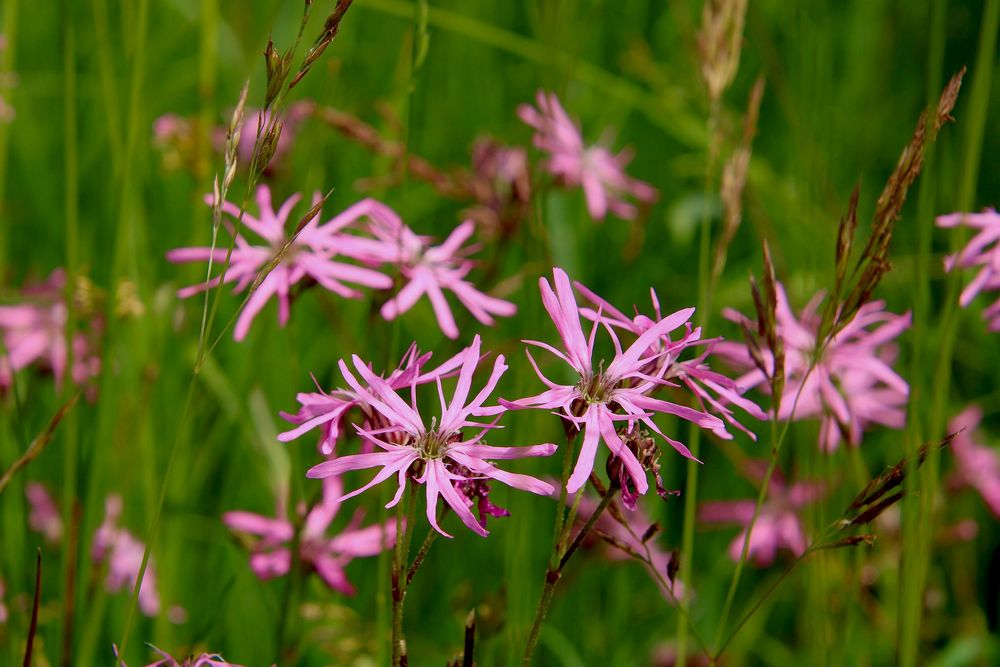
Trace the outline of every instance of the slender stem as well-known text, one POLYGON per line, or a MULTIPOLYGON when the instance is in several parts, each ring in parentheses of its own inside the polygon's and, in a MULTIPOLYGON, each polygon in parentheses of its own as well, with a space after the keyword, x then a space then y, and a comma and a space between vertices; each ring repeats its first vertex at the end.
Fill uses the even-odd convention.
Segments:
POLYGON ((611 488, 603 497, 597 508, 590 516, 570 546, 562 556, 559 563, 559 570, 561 571, 589 533, 593 528, 597 521, 613 500, 616 490, 611 488))
POLYGON ((438 532, 434 529, 430 528, 421 546, 409 567, 406 576, 406 582, 407 586, 411 583, 414 577, 421 566, 425 558, 437 536, 438 532))
MULTIPOLYGON (((904 543, 901 552, 901 584, 899 588, 898 611, 900 619, 897 663, 904 667, 911 667, 919 662, 920 634, 923 607, 922 600, 928 574, 934 525, 934 502, 939 481, 937 453, 931 453, 925 468, 916 475, 908 475, 905 484, 908 489, 918 489, 915 495, 903 502, 903 527, 904 543)), ((997 35, 1000 24, 1000 0, 988 0, 983 9, 977 54, 970 94, 964 118, 963 160, 957 205, 958 211, 969 211, 974 205, 993 76, 997 35)), ((930 410, 921 411, 929 415, 926 433, 934 437, 943 431, 953 373, 953 358, 959 321, 958 312, 959 275, 953 271, 948 277, 943 312, 938 319, 940 336, 936 344, 930 410)), ((956 251, 962 234, 954 234, 952 238, 952 252, 956 251)))
MULTIPOLYGON (((712 276, 714 271, 710 264, 711 250, 711 220, 709 215, 708 198, 713 189, 716 156, 721 142, 718 134, 720 105, 716 98, 711 102, 708 119, 708 156, 705 173, 699 234, 699 261, 698 278, 699 290, 697 311, 704 330, 708 329, 711 313, 711 304, 713 296, 712 276)), ((697 460, 700 450, 701 428, 692 424, 688 445, 693 458, 687 461, 684 494, 684 517, 682 535, 680 576, 682 581, 690 582, 694 545, 694 529, 697 500, 698 479, 700 464, 697 460)), ((678 621, 677 658, 678 664, 685 664, 688 626, 686 616, 680 615, 678 621)))
POLYGON ((403 503, 397 505, 396 520, 396 539, 391 577, 392 591, 392 661, 393 667, 399 667, 401 663, 403 642, 405 642, 403 628, 403 605, 408 582, 406 563, 408 559, 409 542, 412 531, 412 527, 416 502, 416 485, 411 483, 406 498, 404 508, 403 503))
MULTIPOLYGON (((79 237, 79 186, 77 132, 77 86, 75 48, 75 21, 71 7, 64 3, 63 12, 64 134, 66 275, 64 298, 67 314, 64 331, 66 360, 62 391, 65 399, 73 391, 72 380, 74 361, 73 339, 75 334, 77 316, 73 294, 77 277, 79 237)), ((69 535, 63 554, 63 579, 62 598, 63 602, 61 664, 68 667, 73 659, 73 644, 76 570, 78 566, 78 544, 74 534, 79 525, 77 507, 78 472, 80 456, 76 412, 67 415, 64 431, 65 443, 63 483, 63 523, 69 535)))
POLYGON ((290 547, 291 551, 291 560, 288 579, 287 579, 282 600, 282 605, 277 626, 275 664, 287 664, 291 662, 291 656, 284 654, 284 647, 288 640, 289 617, 301 578, 301 555, 300 551, 301 537, 303 524, 296 521, 295 533, 290 547))
POLYGON ((616 489, 611 489, 602 498, 601 502, 578 533, 573 542, 558 561, 558 565, 554 568, 550 565, 546 572, 545 582, 540 600, 529 634, 521 664, 525 667, 529 666, 540 635, 540 631, 552 602, 556 586, 566 565, 613 499, 616 493, 616 489))
POLYGON ((740 620, 717 650, 712 658, 713 664, 718 662, 718 659, 744 626, 769 597, 796 567, 812 550, 807 550, 788 567, 772 584, 741 618, 740 620))
MULTIPOLYGON (((738 588, 743 569, 748 556, 751 534, 763 506, 766 500, 770 485, 770 481, 776 468, 781 448, 786 438, 790 425, 794 418, 802 392, 808 378, 815 368, 817 361, 813 360, 805 373, 793 400, 791 411, 779 433, 777 429, 777 415, 772 415, 771 424, 772 450, 767 470, 758 494, 751 519, 746 528, 739 558, 727 594, 716 635, 716 644, 724 631, 738 588)), ((815 359, 820 359, 821 351, 815 359)))
POLYGON ((565 540, 564 531, 564 523, 566 519, 566 504, 568 493, 566 488, 570 473, 575 441, 579 431, 577 430, 567 435, 567 441, 563 451, 562 471, 559 500, 557 507, 553 536, 552 549, 549 560, 549 568, 551 569, 555 567, 559 559, 562 546, 565 540))

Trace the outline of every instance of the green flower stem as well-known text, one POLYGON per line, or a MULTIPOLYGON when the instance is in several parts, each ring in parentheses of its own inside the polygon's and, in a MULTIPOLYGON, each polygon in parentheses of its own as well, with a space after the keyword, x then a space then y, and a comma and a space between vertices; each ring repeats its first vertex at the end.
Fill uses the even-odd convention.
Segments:
MULTIPOLYGON (((567 563, 582 543, 616 495, 616 489, 611 489, 603 496, 600 504, 588 519, 566 551, 558 559, 558 564, 554 567, 550 566, 546 572, 545 582, 539 604, 529 634, 521 664, 525 667, 529 666, 540 635, 541 629, 551 604, 556 586, 567 563)), ((565 492, 563 492, 563 503, 565 505, 565 492)))

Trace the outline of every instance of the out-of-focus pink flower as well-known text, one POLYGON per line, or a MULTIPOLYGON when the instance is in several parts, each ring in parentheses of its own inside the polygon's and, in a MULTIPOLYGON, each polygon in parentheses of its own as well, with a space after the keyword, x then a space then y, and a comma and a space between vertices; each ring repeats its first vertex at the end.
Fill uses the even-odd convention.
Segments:
MULTIPOLYGON (((598 519, 594 527, 599 537, 606 537, 602 541, 604 555, 609 559, 618 561, 632 559, 637 555, 643 558, 647 556, 646 550, 648 547, 650 564, 643 563, 657 573, 659 577, 651 575, 664 597, 669 601, 685 599, 685 589, 683 583, 675 579, 671 584, 668 572, 676 566, 673 554, 661 548, 653 538, 643 543, 643 536, 655 524, 640 507, 627 512, 623 511, 621 503, 616 499, 598 519), (669 590, 663 586, 661 579, 669 585, 669 590)), ((584 524, 598 507, 598 501, 590 495, 584 494, 581 499, 578 508, 577 523, 584 524)), ((574 502, 574 498, 570 497, 568 503, 574 502)))
MULTIPOLYGON (((775 471, 770 480, 766 501, 762 506, 753 527, 748 546, 747 557, 760 567, 766 567, 773 563, 779 550, 786 549, 797 557, 804 553, 808 545, 807 537, 797 512, 800 508, 821 499, 825 492, 822 486, 813 483, 799 482, 788 485, 779 472, 775 471)), ((746 500, 705 502, 700 505, 698 515, 699 521, 710 524, 732 523, 742 525, 743 529, 730 545, 729 557, 736 562, 740 559, 747 529, 752 519, 756 501, 751 499, 746 500)), ((763 482, 767 461, 758 460, 749 463, 743 472, 754 481, 763 482)))
POLYGON ((655 349, 663 337, 686 324, 694 312, 694 308, 683 309, 654 322, 624 351, 612 327, 605 325, 617 352, 610 363, 601 362, 595 366, 592 359, 596 334, 604 316, 599 315, 593 325, 589 337, 585 336, 580 321, 580 312, 567 274, 561 268, 553 268, 555 292, 544 277, 539 279, 542 301, 562 341, 565 353, 539 341, 524 341, 548 351, 571 366, 579 379, 574 385, 560 385, 546 378, 528 352, 528 357, 537 374, 548 389, 540 394, 515 401, 501 400, 501 404, 511 408, 560 409, 563 417, 583 430, 583 444, 573 472, 567 483, 567 491, 574 494, 585 484, 594 466, 598 443, 603 440, 614 456, 620 459, 637 492, 642 495, 648 490, 645 469, 618 432, 616 423, 623 423, 628 433, 640 422, 663 438, 684 457, 694 458, 686 446, 664 434, 651 419, 655 413, 670 414, 712 431, 721 438, 731 438, 722 420, 711 414, 649 396, 663 382, 661 367, 659 376, 647 374, 663 352, 655 349))
MULTIPOLYGON (((105 519, 94 535, 91 552, 91 558, 95 564, 106 563, 107 568, 106 587, 109 592, 116 592, 127 586, 130 590, 134 590, 138 577, 145 549, 145 545, 127 530, 118 526, 118 522, 122 509, 122 498, 117 495, 109 495, 105 503, 105 519)), ((157 588, 154 561, 150 558, 143 576, 138 598, 139 608, 142 613, 148 616, 157 616, 161 607, 161 601, 157 588)), ((168 618, 175 623, 183 622, 185 615, 184 609, 174 606, 168 612, 168 618)))
MULTIPOLYGON (((950 272, 957 268, 961 269, 978 267, 979 271, 973 279, 963 290, 960 296, 960 304, 966 308, 981 291, 993 291, 1000 290, 1000 232, 1000 214, 990 207, 980 213, 954 213, 937 217, 936 224, 941 227, 952 228, 964 225, 978 231, 975 235, 960 252, 945 258, 945 269, 950 272)), ((983 315, 990 323, 988 328, 992 331, 1000 331, 1000 297, 984 310, 983 315)))
MULTIPOLYGON (((311 101, 301 101, 291 105, 280 116, 282 129, 273 155, 269 164, 265 166, 265 170, 270 170, 280 165, 291 149, 299 127, 312 113, 316 104, 311 101)), ((244 110, 244 119, 239 129, 238 162, 248 168, 253 155, 254 146, 257 140, 259 127, 262 135, 266 132, 272 121, 272 111, 249 108, 244 110)), ((221 152, 225 150, 227 131, 227 127, 217 127, 213 133, 213 143, 217 151, 221 152)))
POLYGON ((979 443, 976 433, 982 417, 982 410, 977 406, 969 406, 954 418, 949 425, 949 432, 957 433, 951 444, 951 450, 955 458, 956 466, 953 478, 953 484, 972 487, 980 494, 990 510, 996 517, 1000 519, 1000 453, 995 449, 979 443))
MULTIPOLYGON (((15 118, 16 114, 14 108, 8 104, 4 97, 0 94, 0 122, 10 122, 15 118)), ((0 88, 4 88, 9 87, 14 79, 14 75, 8 74, 0 78, 0 88)), ((4 51, 7 47, 6 37, 0 33, 0 52, 4 51)))
MULTIPOLYGON (((823 294, 817 295, 803 310, 798 318, 792 313, 783 286, 777 284, 776 330, 784 345, 785 365, 785 383, 778 419, 821 419, 819 445, 825 451, 834 451, 843 439, 853 446, 860 444, 863 431, 875 423, 898 430, 905 424, 905 409, 908 398, 908 384, 891 368, 896 356, 895 339, 911 325, 911 314, 895 315, 884 310, 884 301, 870 302, 861 306, 854 318, 821 349, 817 337, 820 320, 818 309, 823 294)), ((755 365, 745 344, 725 341, 716 345, 715 354, 751 371, 736 380, 737 385, 746 388, 765 384, 766 376, 755 365)), ((730 320, 746 322, 746 317, 727 308, 724 313, 730 320)), ((770 352, 763 351, 766 364, 773 366, 770 352)))
MULTIPOLYGON (((290 294, 292 286, 308 278, 334 293, 347 298, 361 297, 360 292, 347 286, 345 282, 378 289, 391 288, 392 280, 384 274, 367 267, 337 261, 336 256, 353 256, 357 251, 355 237, 340 232, 364 214, 371 200, 363 200, 321 225, 319 213, 304 226, 281 261, 269 271, 247 302, 235 325, 234 338, 239 341, 244 339, 253 320, 272 296, 277 296, 279 324, 284 327, 290 315, 290 294)), ((241 234, 237 234, 230 264, 224 276, 226 283, 236 282, 235 291, 240 292, 250 287, 283 247, 288 239, 286 228, 291 212, 302 196, 297 194, 292 196, 275 212, 272 207, 270 189, 264 184, 257 188, 256 195, 260 216, 243 215, 242 224, 266 241, 268 245, 252 246, 241 234)), ((226 258, 228 246, 179 248, 166 253, 171 262, 191 262, 212 261, 220 271, 226 258)), ((181 289, 178 293, 180 297, 185 298, 217 286, 222 278, 221 274, 203 283, 181 289)), ((223 203, 223 211, 236 220, 240 217, 240 208, 229 201, 223 203)))
POLYGON ((45 486, 40 483, 33 482, 26 485, 25 492, 30 508, 28 523, 31 529, 42 534, 47 542, 54 545, 61 540, 63 529, 62 519, 58 509, 45 486))
MULTIPOLYGON (((355 558, 373 556, 394 546, 396 537, 395 521, 388 521, 383 525, 360 526, 364 513, 359 510, 345 529, 332 537, 327 536, 328 527, 337 515, 341 501, 343 487, 340 478, 332 477, 324 480, 322 500, 309 511, 305 518, 299 541, 300 558, 302 563, 314 569, 329 587, 346 595, 353 595, 355 590, 346 577, 345 566, 355 558)), ((269 579, 287 574, 291 567, 292 555, 289 546, 295 536, 292 522, 284 518, 274 518, 243 511, 232 511, 224 514, 223 522, 232 530, 259 537, 251 552, 250 565, 255 574, 262 579, 269 579)), ((304 513, 305 508, 300 506, 300 512, 304 513)))
POLYGON ((475 223, 469 219, 456 227, 444 242, 434 246, 428 237, 418 235, 404 223, 396 213, 387 207, 381 206, 370 213, 368 230, 375 239, 357 239, 355 247, 360 251, 357 256, 369 262, 383 262, 397 266, 408 282, 397 294, 383 305, 380 312, 386 320, 392 320, 408 310, 425 294, 430 301, 439 325, 446 336, 455 340, 459 333, 450 307, 444 295, 444 290, 450 290, 478 321, 487 325, 494 325, 493 315, 508 317, 516 313, 516 306, 510 302, 485 294, 465 279, 475 264, 466 256, 476 250, 475 246, 462 246, 475 231, 475 223))
POLYGON ((160 152, 164 166, 169 169, 178 169, 186 165, 193 164, 196 159, 197 139, 194 123, 189 119, 173 113, 167 113, 155 119, 153 125, 153 145, 160 152))
POLYGON ((462 212, 465 217, 474 220, 480 229, 495 237, 510 236, 526 217, 531 197, 531 173, 525 148, 505 146, 490 138, 478 139, 472 148, 472 178, 468 178, 470 189, 478 203, 462 212))
POLYGON ((5 585, 3 579, 0 579, 0 626, 6 623, 9 617, 9 612, 3 600, 5 593, 5 585))
POLYGON ((524 447, 502 447, 482 444, 487 432, 498 427, 496 419, 487 423, 475 421, 479 417, 499 417, 504 411, 504 407, 484 405, 507 367, 501 354, 497 356, 489 379, 483 389, 469 400, 473 376, 480 360, 481 338, 477 334, 472 344, 461 353, 462 363, 452 401, 447 403, 438 378, 438 390, 441 406, 440 418, 433 418, 428 427, 416 407, 416 381, 410 384, 411 404, 407 404, 387 382, 378 376, 356 354, 352 359, 357 378, 343 359, 338 363, 347 384, 380 415, 381 423, 355 427, 361 436, 381 451, 338 457, 315 466, 306 473, 309 478, 325 478, 342 474, 347 471, 380 467, 378 474, 368 483, 341 498, 346 500, 393 476, 397 477, 398 491, 386 507, 395 506, 400 500, 408 481, 425 485, 427 517, 432 527, 443 535, 451 537, 438 526, 437 507, 440 495, 467 527, 483 537, 487 535, 484 516, 477 520, 470 510, 473 500, 461 492, 457 484, 472 479, 493 479, 512 487, 542 495, 551 495, 552 485, 527 475, 511 473, 495 467, 489 460, 512 459, 530 456, 548 456, 556 450, 555 444, 546 444, 524 447), (475 429, 479 432, 468 440, 463 433, 464 428, 475 429))
MULTIPOLYGON (((175 658, 162 650, 150 645, 150 647, 161 657, 145 667, 242 667, 228 662, 218 654, 203 653, 180 659, 175 658)), ((119 658, 119 667, 127 667, 126 663, 119 658)), ((114 649, 116 657, 118 656, 118 650, 116 645, 114 649)))
MULTIPOLYGON (((685 323, 685 333, 677 340, 673 340, 668 333, 663 335, 651 345, 649 352, 653 359, 646 375, 660 378, 669 386, 684 385, 696 398, 703 412, 714 413, 731 425, 747 434, 751 439, 756 440, 756 435, 736 420, 729 405, 735 405, 757 419, 765 420, 767 416, 756 404, 741 395, 745 389, 726 376, 711 369, 706 361, 721 338, 703 339, 701 327, 694 328, 690 323, 685 323), (690 359, 683 360, 679 357, 688 348, 700 347, 705 347, 701 353, 690 359)), ((598 319, 612 326, 629 332, 638 338, 663 318, 658 297, 654 289, 650 289, 654 318, 638 313, 631 319, 578 281, 574 281, 574 286, 581 295, 593 304, 593 308, 586 307, 579 309, 582 315, 593 322, 598 319)))
POLYGON ((564 110, 555 94, 539 91, 536 98, 538 109, 526 104, 518 108, 519 117, 536 130, 533 139, 535 147, 548 153, 547 169, 562 183, 570 187, 582 186, 590 216, 596 220, 603 220, 609 211, 624 219, 634 219, 637 214, 637 207, 626 200, 631 197, 645 203, 654 202, 658 192, 648 183, 630 177, 623 171, 632 158, 632 152, 626 149, 614 155, 604 144, 585 146, 580 131, 564 110))
MULTIPOLYGON (((349 388, 339 388, 329 392, 301 392, 296 397, 302 408, 295 414, 284 412, 279 414, 297 427, 278 435, 278 441, 289 442, 318 427, 322 428, 320 451, 327 456, 332 455, 339 440, 343 434, 342 426, 345 415, 352 409, 359 408, 369 420, 376 414, 373 408, 365 402, 364 398, 349 388)), ((407 388, 414 384, 426 384, 456 371, 463 360, 462 355, 456 355, 434 370, 425 372, 423 368, 431 357, 431 353, 420 354, 414 343, 407 351, 399 365, 383 380, 395 390, 407 388)))
MULTIPOLYGON (((27 286, 22 291, 22 302, 14 305, 0 306, 0 337, 3 343, 4 352, 0 357, 0 390, 10 388, 14 373, 36 362, 53 372, 57 385, 61 385, 69 361, 65 335, 68 312, 64 296, 65 272, 56 268, 43 283, 27 286)), ((82 331, 73 334, 73 364, 70 377, 75 384, 82 385, 100 372, 100 362, 82 331)))

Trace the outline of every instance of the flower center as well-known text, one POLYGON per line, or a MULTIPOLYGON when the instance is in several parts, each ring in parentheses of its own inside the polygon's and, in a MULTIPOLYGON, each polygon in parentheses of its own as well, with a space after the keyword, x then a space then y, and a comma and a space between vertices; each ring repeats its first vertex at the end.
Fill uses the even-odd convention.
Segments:
POLYGON ((432 418, 431 428, 417 439, 414 445, 418 450, 422 459, 427 460, 441 459, 446 453, 450 444, 460 439, 460 434, 455 432, 445 433, 441 433, 436 427, 436 418, 432 418))
POLYGON ((586 377, 582 377, 577 385, 583 398, 586 402, 591 404, 598 403, 606 403, 613 388, 604 373, 603 364, 603 359, 599 366, 599 370, 586 377))

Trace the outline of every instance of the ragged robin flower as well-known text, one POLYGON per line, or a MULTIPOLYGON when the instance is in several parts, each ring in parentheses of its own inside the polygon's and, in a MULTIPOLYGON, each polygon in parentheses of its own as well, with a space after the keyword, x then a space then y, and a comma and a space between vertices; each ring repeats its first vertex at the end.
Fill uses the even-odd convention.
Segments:
POLYGON ((401 499, 405 488, 413 483, 423 485, 426 493, 426 515, 431 526, 443 535, 450 537, 438 524, 437 513, 440 496, 468 528, 482 536, 488 535, 488 531, 469 509, 470 500, 463 492, 463 483, 476 478, 496 480, 509 486, 541 495, 549 495, 554 491, 551 485, 528 475, 512 473, 498 468, 489 461, 551 455, 557 449, 552 443, 523 447, 504 447, 485 444, 483 440, 488 432, 498 428, 497 419, 505 410, 503 406, 484 406, 507 367, 501 354, 495 359, 491 375, 483 389, 470 399, 473 376, 480 360, 481 341, 477 334, 472 344, 461 353, 462 361, 455 389, 450 402, 446 401, 441 382, 437 380, 441 414, 432 418, 428 424, 416 406, 416 382, 409 386, 411 402, 407 403, 390 384, 378 376, 356 354, 352 359, 353 371, 343 359, 339 363, 344 379, 355 392, 382 417, 381 428, 354 424, 357 432, 380 451, 338 457, 312 467, 306 474, 311 478, 325 478, 360 469, 382 468, 370 482, 342 497, 346 500, 394 476, 399 489, 387 507, 395 506, 401 499), (476 431, 470 438, 465 435, 464 429, 476 431), (495 418, 490 422, 479 422, 476 418, 495 418))
MULTIPOLYGON (((218 274, 205 282, 180 289, 178 295, 183 299, 215 287, 222 281, 236 283, 235 292, 241 292, 251 287, 266 268, 267 273, 250 297, 236 321, 234 337, 238 342, 245 338, 254 319, 272 297, 277 297, 279 325, 284 326, 290 317, 291 287, 308 278, 326 289, 346 298, 358 298, 362 294, 345 282, 380 290, 390 287, 393 282, 388 276, 373 269, 337 260, 338 256, 353 257, 357 251, 353 237, 340 232, 366 214, 366 200, 351 207, 332 219, 321 224, 318 212, 300 231, 289 248, 274 266, 269 266, 282 252, 291 232, 288 223, 292 211, 301 198, 299 194, 293 195, 274 212, 269 186, 261 185, 256 190, 259 217, 243 212, 241 225, 266 241, 266 245, 251 245, 241 233, 236 235, 230 263, 223 276, 222 271, 228 250, 228 246, 178 248, 167 253, 168 260, 178 263, 212 261, 218 274)), ((238 206, 228 201, 222 203, 222 210, 235 220, 240 220, 241 212, 238 206)), ((231 234, 236 230, 229 224, 231 234)))
POLYGON ((627 200, 630 196, 644 203, 654 202, 657 197, 657 191, 648 183, 630 177, 623 171, 633 157, 627 149, 614 155, 604 144, 585 145, 580 131, 564 110, 555 94, 539 91, 536 97, 538 108, 525 104, 518 107, 518 114, 522 121, 535 129, 533 141, 535 147, 549 154, 544 167, 564 186, 582 188, 590 216, 595 220, 603 220, 609 211, 623 219, 634 219, 638 213, 637 207, 627 200))
MULTIPOLYGON (((834 451, 843 440, 854 447, 860 444, 863 432, 875 423, 898 430, 904 425, 909 386, 891 367, 897 352, 893 341, 911 325, 911 314, 896 315, 885 310, 884 302, 879 301, 864 303, 851 320, 826 342, 816 337, 820 324, 819 305, 823 295, 819 293, 796 318, 792 311, 782 285, 777 284, 776 333, 783 343, 785 384, 777 418, 784 420, 820 419, 819 447, 826 451, 834 451)), ((735 381, 740 387, 766 386, 772 368, 760 369, 753 360, 747 344, 726 341, 716 345, 715 353, 743 369, 752 369, 735 381)), ((728 319, 744 323, 750 330, 754 327, 741 313, 728 309, 724 313, 728 319)), ((774 366, 770 352, 763 350, 765 364, 774 366)))
POLYGON ((644 494, 648 489, 645 469, 618 432, 618 423, 630 432, 640 423, 664 439, 684 457, 694 458, 686 446, 663 433, 653 420, 654 413, 669 414, 691 422, 724 438, 731 438, 722 420, 711 414, 650 396, 664 382, 662 367, 655 376, 648 373, 665 351, 657 350, 658 340, 686 324, 694 312, 694 308, 686 308, 659 319, 639 335, 627 349, 623 349, 613 326, 602 324, 603 318, 599 311, 588 338, 583 332, 578 305, 568 276, 561 268, 553 268, 555 292, 545 277, 539 280, 543 303, 562 341, 564 352, 544 342, 528 340, 524 342, 546 350, 571 366, 577 375, 577 381, 571 385, 559 384, 545 377, 529 352, 528 357, 537 374, 548 389, 540 394, 515 401, 500 401, 509 408, 559 409, 561 416, 583 431, 583 443, 576 464, 567 484, 567 492, 574 493, 584 486, 594 466, 599 442, 603 440, 614 456, 620 459, 638 494, 644 494), (593 358, 597 329, 606 327, 616 353, 610 362, 601 361, 595 365, 593 358))

